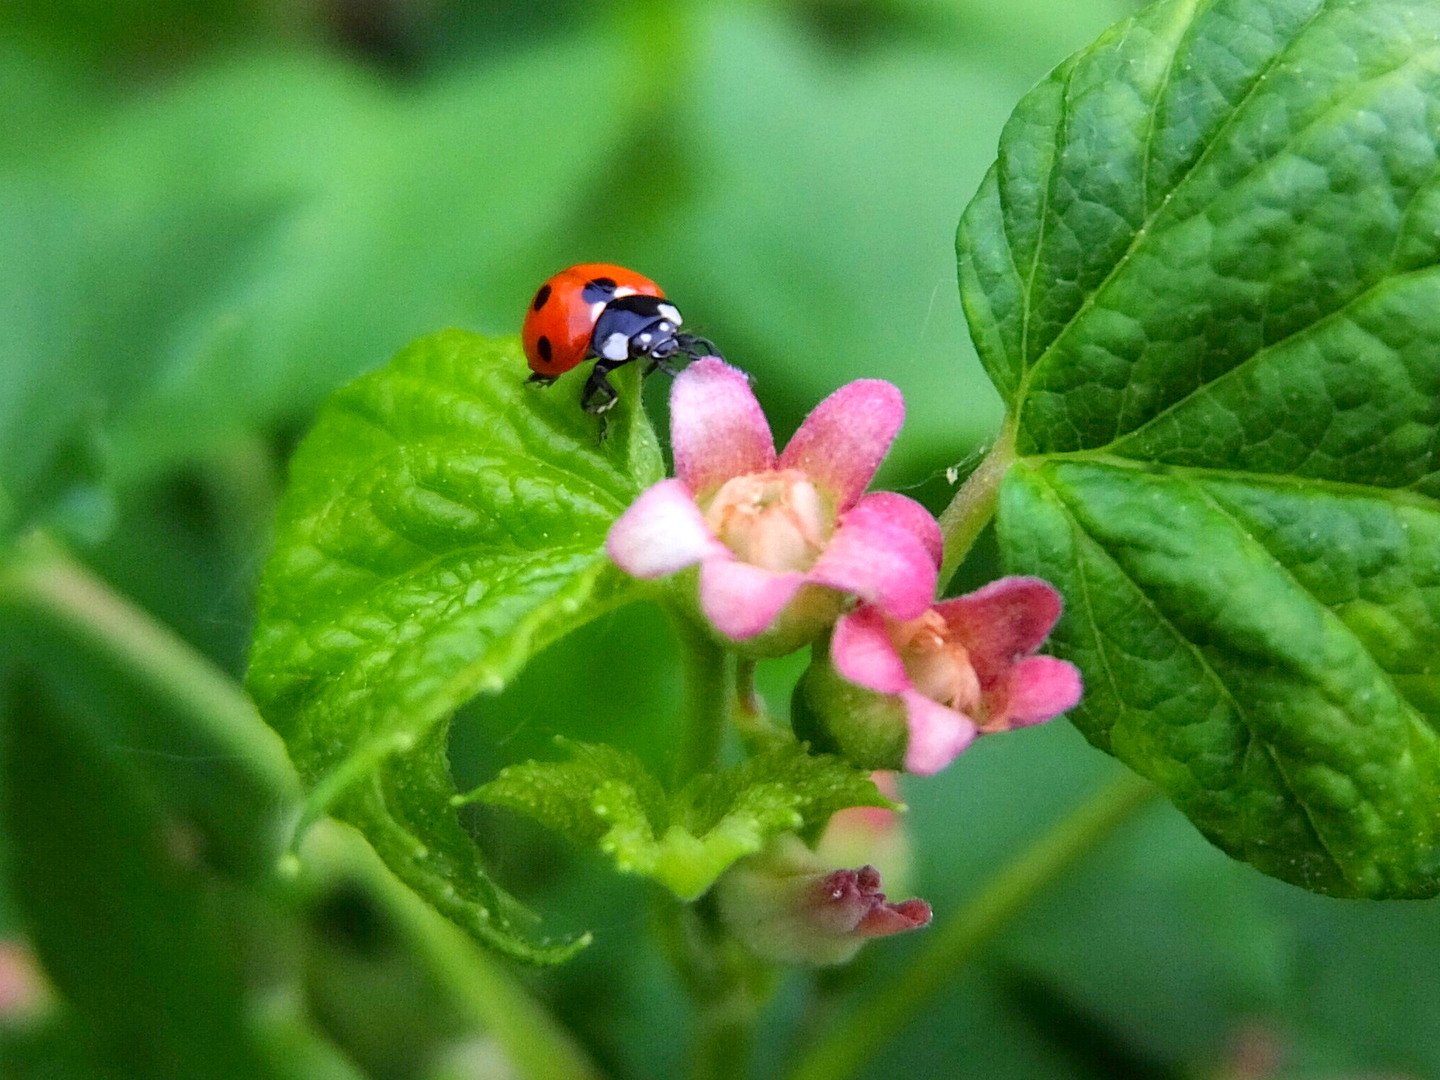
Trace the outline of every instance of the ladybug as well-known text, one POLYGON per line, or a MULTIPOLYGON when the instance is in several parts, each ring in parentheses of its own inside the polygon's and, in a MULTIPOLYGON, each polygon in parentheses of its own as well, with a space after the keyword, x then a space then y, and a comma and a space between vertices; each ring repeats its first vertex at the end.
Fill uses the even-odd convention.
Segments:
POLYGON ((634 271, 608 263, 583 263, 559 271, 538 288, 525 318, 522 331, 523 346, 532 374, 529 381, 549 386, 561 375, 592 357, 597 359, 580 397, 584 411, 598 416, 614 406, 619 396, 606 377, 615 369, 638 358, 647 361, 645 375, 656 368, 675 374, 669 361, 679 354, 691 359, 716 350, 710 341, 680 332, 683 317, 656 283, 634 271))

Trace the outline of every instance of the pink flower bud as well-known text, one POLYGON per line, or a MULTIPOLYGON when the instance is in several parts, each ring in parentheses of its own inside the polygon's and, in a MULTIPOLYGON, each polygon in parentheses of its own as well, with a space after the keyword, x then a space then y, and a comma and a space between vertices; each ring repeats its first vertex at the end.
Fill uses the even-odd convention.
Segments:
POLYGON ((52 1002, 49 986, 31 949, 21 941, 0 941, 0 1025, 29 1019, 43 1012, 52 1002))
POLYGON ((714 887, 721 919, 732 934, 756 955, 775 962, 808 966, 828 966, 849 961, 867 940, 923 927, 932 920, 930 905, 917 899, 891 904, 881 890, 881 874, 870 865, 854 869, 831 869, 793 834, 777 839, 761 854, 742 861, 726 873, 714 887))

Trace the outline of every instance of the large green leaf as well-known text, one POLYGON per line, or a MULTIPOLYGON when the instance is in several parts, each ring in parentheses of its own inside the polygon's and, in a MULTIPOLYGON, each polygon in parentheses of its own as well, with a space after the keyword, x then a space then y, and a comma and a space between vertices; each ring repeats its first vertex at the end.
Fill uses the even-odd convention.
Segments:
POLYGON ((1000 508, 1001 539, 1010 567, 1055 579, 1071 605, 1055 644, 1085 669, 1088 695, 1074 718, 1089 738, 1156 781, 1217 845, 1275 876, 1338 896, 1430 896, 1440 890, 1440 379, 1440 6, 1415 0, 1172 0, 1150 7, 1062 66, 1023 101, 1005 131, 999 159, 962 221, 959 238, 963 298, 985 366, 1009 402, 1020 462, 1006 476, 1000 508))
POLYGON ((604 533, 633 497, 662 474, 658 446, 638 404, 638 372, 624 372, 624 402, 612 412, 603 443, 597 421, 579 411, 578 375, 549 391, 525 383, 526 368, 517 343, 450 331, 417 341, 383 369, 334 394, 294 459, 289 490, 280 511, 275 552, 264 575, 249 684, 266 718, 284 735, 296 764, 312 789, 306 819, 332 809, 361 828, 393 871, 446 914, 491 945, 528 960, 559 960, 575 946, 529 940, 518 906, 494 885, 454 811, 445 736, 452 711, 478 694, 496 694, 538 649, 633 594, 603 553, 604 533))

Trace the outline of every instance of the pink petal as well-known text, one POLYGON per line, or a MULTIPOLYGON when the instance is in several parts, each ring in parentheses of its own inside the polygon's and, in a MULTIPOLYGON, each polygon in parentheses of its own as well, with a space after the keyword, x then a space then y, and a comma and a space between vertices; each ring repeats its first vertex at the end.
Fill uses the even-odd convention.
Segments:
POLYGON ((768 629, 803 584, 803 575, 797 572, 780 573, 735 560, 727 550, 724 555, 704 559, 700 570, 699 596, 702 609, 713 626, 725 636, 738 641, 754 637, 768 629))
POLYGON ((864 495, 848 513, 847 517, 863 511, 867 513, 875 512, 916 536, 929 552, 938 567, 943 558, 943 537, 937 520, 924 506, 912 499, 894 492, 875 492, 864 495))
POLYGON ((934 597, 937 579, 937 565, 923 541, 903 521, 897 522, 875 506, 860 504, 840 517, 837 528, 825 550, 806 576, 809 581, 852 594, 880 608, 887 615, 900 621, 915 618, 928 609, 934 597))
POLYGON ((1005 669, 1019 657, 1033 652, 1043 643, 1061 614, 1062 600, 1059 592, 1041 578, 1010 576, 991 583, 974 592, 936 605, 954 637, 967 648, 983 687, 988 689, 1004 677, 1005 669))
POLYGON ((696 495, 707 494, 734 476, 771 470, 775 463, 775 452, 770 427, 744 373, 711 356, 690 364, 674 381, 671 394, 671 436, 676 476, 696 495))
POLYGON ((837 389, 811 412, 780 456, 779 467, 800 469, 828 490, 837 499, 837 508, 843 512, 855 503, 868 485, 904 420, 904 403, 898 388, 883 380, 857 380, 837 389))
POLYGON ((613 523, 604 545, 611 559, 627 574, 644 579, 666 576, 727 550, 712 534, 686 486, 676 479, 666 479, 649 488, 613 523))
POLYGON ((998 702, 997 714, 987 726, 1020 727, 1041 723, 1075 707, 1082 696, 1082 681, 1078 669, 1068 662, 1047 656, 1033 656, 1020 661, 1010 671, 1002 702, 998 702))
POLYGON ((906 708, 909 737, 906 750, 905 767, 908 772, 923 775, 930 775, 942 769, 972 742, 978 733, 977 727, 968 716, 942 705, 911 689, 901 695, 906 708))
POLYGON ((831 642, 831 658, 837 672, 848 681, 882 694, 898 694, 911 688, 910 680, 886 630, 883 617, 874 607, 862 606, 842 617, 837 623, 831 642))
POLYGON ((859 923, 855 932, 869 938, 886 936, 901 932, 922 928, 931 922, 933 915, 930 905, 924 900, 914 899, 895 904, 884 902, 882 897, 882 902, 873 907, 859 923))

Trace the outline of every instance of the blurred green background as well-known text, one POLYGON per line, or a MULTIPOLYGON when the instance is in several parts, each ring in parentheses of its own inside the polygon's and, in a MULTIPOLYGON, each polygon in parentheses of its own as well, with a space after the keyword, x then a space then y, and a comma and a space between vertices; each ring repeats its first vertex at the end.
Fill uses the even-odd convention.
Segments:
MULTIPOLYGON (((881 479, 938 507, 1001 415, 965 335, 954 283, 953 226, 992 158, 1001 123, 1029 84, 1136 5, 1130 0, 831 0, 712 3, 476 0, 9 0, 0 18, 0 543, 42 524, 112 586, 229 672, 243 671, 252 593, 288 451, 325 394, 420 334, 448 325, 512 334, 538 281, 576 260, 619 261, 661 281, 695 328, 750 372, 782 438, 814 402, 847 378, 885 376, 905 391, 910 418, 881 479)), ((168 709, 61 634, 14 618, 0 625, 7 745, 0 846, 12 887, 1 887, 0 1077, 271 1076, 240 1047, 253 1035, 303 1077, 507 1077, 481 1026, 363 889, 323 882, 302 902, 251 893, 221 853, 191 872, 186 833, 147 847, 198 776, 211 812, 246 825, 255 795, 176 733, 168 709), (39 940, 61 993, 28 1005, 3 990, 27 939, 39 940)), ((1440 908, 1323 900, 1268 880, 1216 853, 1169 807, 1152 806, 1028 909, 870 1069, 869 1077, 1440 1077, 1440 908)), ((648 937, 643 887, 509 818, 475 818, 506 882, 559 928, 596 930, 596 943, 569 967, 524 977, 613 1077, 677 1076, 688 1006, 648 937)), ((452 744, 461 784, 549 748, 554 733, 614 741, 662 764, 678 689, 666 628, 653 611, 622 610, 543 656, 500 700, 462 714, 452 744)), ((980 745, 939 778, 907 786, 916 851, 915 887, 945 920, 993 871, 1120 770, 1063 723, 980 745)), ((758 1075, 771 1076, 813 1016, 808 979, 793 975, 767 1014, 758 1075)), ((832 1003, 883 987, 921 943, 921 935, 871 946, 851 971, 823 982, 832 1003)), ((762 671, 771 702, 781 709, 800 660, 762 671)))

